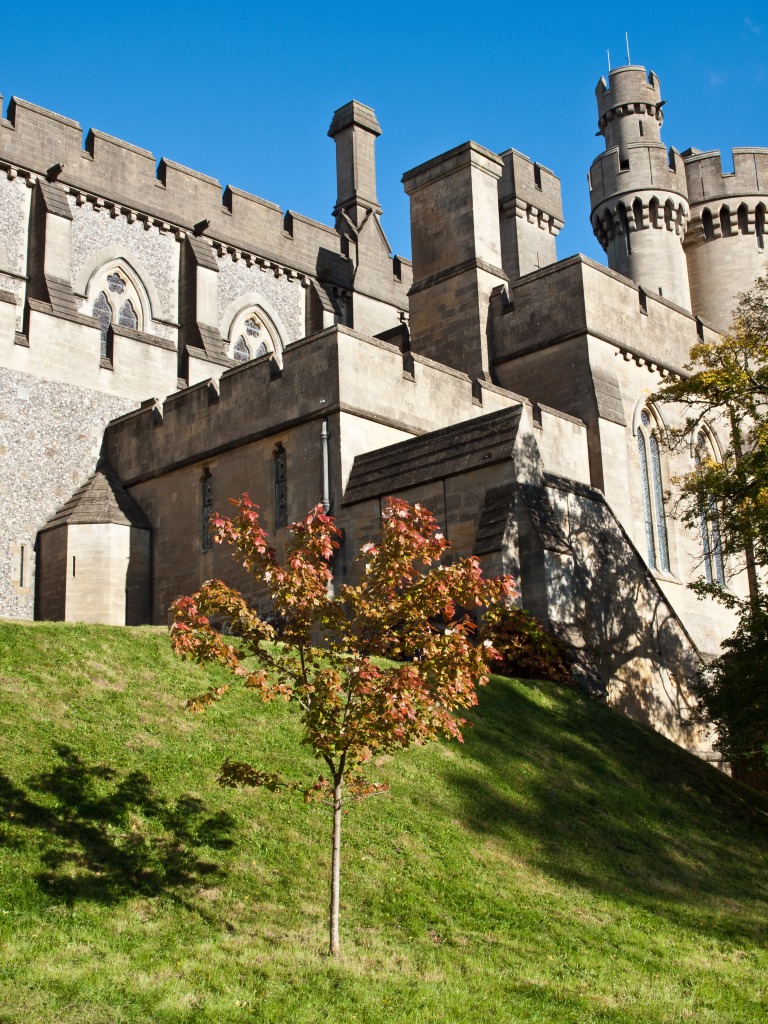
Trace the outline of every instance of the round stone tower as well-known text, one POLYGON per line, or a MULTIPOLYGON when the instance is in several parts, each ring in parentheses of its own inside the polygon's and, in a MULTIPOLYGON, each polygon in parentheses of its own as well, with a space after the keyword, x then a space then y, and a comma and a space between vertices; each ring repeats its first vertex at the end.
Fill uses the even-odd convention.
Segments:
POLYGON ((701 152, 691 148, 683 154, 691 212, 689 228, 685 240, 693 312, 722 330, 729 327, 738 294, 752 287, 756 278, 763 272, 768 254, 765 237, 768 199, 768 149, 733 149, 733 173, 724 173, 719 151, 701 152))
POLYGON ((660 137, 663 102, 657 77, 640 66, 624 66, 610 72, 608 83, 602 77, 596 88, 598 111, 598 133, 605 138, 606 151, 595 159, 590 170, 591 220, 594 232, 607 255, 609 267, 643 287, 689 310, 691 306, 686 260, 682 245, 689 217, 685 168, 679 153, 673 149, 667 151, 660 137))

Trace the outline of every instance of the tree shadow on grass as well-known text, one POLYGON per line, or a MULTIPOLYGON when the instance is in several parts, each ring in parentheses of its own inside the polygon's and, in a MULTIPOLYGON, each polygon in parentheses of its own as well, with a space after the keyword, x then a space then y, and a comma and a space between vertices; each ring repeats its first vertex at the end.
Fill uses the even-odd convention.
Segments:
POLYGON ((72 904, 81 900, 110 905, 131 897, 169 895, 186 906, 182 891, 225 874, 221 866, 201 856, 202 849, 225 850, 232 846, 233 819, 223 811, 210 815, 202 801, 189 795, 170 801, 156 794, 146 774, 136 771, 123 774, 106 764, 89 764, 68 746, 54 746, 59 762, 51 769, 27 778, 25 790, 0 773, 0 802, 7 824, 0 831, 0 845, 24 849, 35 843, 44 869, 34 876, 41 890, 57 901, 72 904))
POLYGON ((452 772, 450 780, 463 801, 465 823, 478 833, 505 839, 525 849, 525 859, 544 873, 619 903, 635 906, 701 933, 732 941, 765 942, 768 932, 768 800, 739 786, 712 767, 687 754, 662 737, 581 696, 542 683, 543 701, 536 700, 536 683, 528 693, 505 681, 493 679, 482 697, 476 728, 467 733, 465 757, 483 767, 481 772, 452 772))

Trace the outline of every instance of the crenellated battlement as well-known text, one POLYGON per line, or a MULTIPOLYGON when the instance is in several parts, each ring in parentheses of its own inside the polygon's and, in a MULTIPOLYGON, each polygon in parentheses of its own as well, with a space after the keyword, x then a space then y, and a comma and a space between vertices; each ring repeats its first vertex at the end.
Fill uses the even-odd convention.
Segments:
POLYGON ((598 107, 598 114, 600 123, 611 119, 610 115, 621 116, 631 112, 636 112, 635 107, 642 103, 658 109, 662 104, 659 80, 652 70, 648 71, 641 65, 626 65, 612 70, 609 74, 609 82, 602 76, 595 89, 598 107))
POLYGON ((654 145, 660 144, 660 131, 663 120, 662 108, 665 102, 661 99, 659 82, 652 70, 647 75, 643 67, 630 65, 610 71, 608 83, 604 77, 600 79, 596 88, 596 96, 598 108, 598 135, 604 136, 607 150, 619 147, 624 158, 627 145, 638 142, 654 145))
POLYGON ((13 96, 8 106, 8 118, 0 120, 0 167, 11 177, 26 177, 31 185, 38 179, 55 180, 74 196, 79 206, 89 201, 96 209, 105 208, 114 216, 124 215, 132 222, 140 220, 163 231, 201 234, 231 253, 247 252, 270 263, 309 276, 317 276, 319 253, 324 253, 323 275, 342 288, 351 284, 352 269, 336 229, 301 216, 233 186, 222 187, 218 180, 163 157, 158 163, 152 153, 92 128, 84 135, 79 123, 13 96))
POLYGON ((728 329, 738 294, 749 289, 763 269, 765 258, 766 207, 768 203, 768 148, 737 148, 732 151, 734 171, 723 171, 720 151, 700 152, 690 148, 683 154, 691 206, 690 226, 685 243, 694 309, 706 319, 724 329, 728 329))
POLYGON ((627 205, 631 204, 634 195, 666 192, 683 200, 687 200, 687 182, 683 160, 679 151, 672 147, 668 150, 661 144, 654 146, 638 144, 628 146, 624 152, 616 146, 601 154, 593 161, 588 176, 592 213, 602 204, 624 197, 627 205))
POLYGON ((518 217, 556 236, 563 226, 563 216, 560 180, 553 172, 514 149, 508 149, 500 155, 504 165, 498 187, 500 208, 507 217, 518 217))
POLYGON ((733 148, 732 155, 734 168, 732 172, 723 172, 721 152, 717 151, 700 152, 694 149, 688 149, 682 155, 685 168, 689 198, 692 205, 715 203, 733 198, 768 197, 768 148, 733 148))

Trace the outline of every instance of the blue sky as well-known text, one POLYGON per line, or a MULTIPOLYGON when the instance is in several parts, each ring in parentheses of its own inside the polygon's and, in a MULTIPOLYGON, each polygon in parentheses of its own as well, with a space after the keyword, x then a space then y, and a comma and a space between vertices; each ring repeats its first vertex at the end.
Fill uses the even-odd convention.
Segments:
POLYGON ((607 49, 614 67, 626 63, 625 31, 629 33, 632 62, 656 71, 667 103, 663 137, 668 146, 724 150, 728 165, 732 146, 768 146, 768 11, 764 3, 670 2, 658 12, 621 3, 597 7, 577 2, 456 4, 411 2, 335 3, 170 3, 137 1, 124 4, 7 4, 0 43, 0 84, 4 113, 13 94, 133 143, 267 199, 329 224, 335 196, 334 144, 326 135, 334 109, 353 98, 374 107, 384 132, 377 145, 379 199, 384 209, 383 225, 395 253, 410 256, 408 202, 399 180, 406 170, 470 138, 497 152, 513 146, 551 169, 562 179, 565 223, 557 243, 560 258, 578 251, 604 261, 590 230, 586 172, 603 143, 596 133, 594 87, 607 68, 607 49))

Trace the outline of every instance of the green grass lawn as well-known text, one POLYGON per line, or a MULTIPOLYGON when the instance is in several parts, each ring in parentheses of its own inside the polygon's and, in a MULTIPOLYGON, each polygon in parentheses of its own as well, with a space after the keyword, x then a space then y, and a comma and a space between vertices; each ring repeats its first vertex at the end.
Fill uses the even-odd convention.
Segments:
POLYGON ((485 691, 465 745, 435 744, 380 761, 376 776, 391 783, 391 793, 354 805, 344 822, 342 880, 342 956, 336 962, 325 955, 331 816, 295 796, 219 789, 214 777, 226 754, 302 780, 313 767, 308 751, 297 746, 297 717, 283 704, 265 704, 238 687, 203 717, 184 712, 183 699, 208 685, 199 669, 174 659, 163 631, 52 624, 0 624, 0 1023, 5 1024, 89 1024, 200 1022, 510 1022, 763 1024, 768 1017, 768 803, 655 735, 576 693, 548 684, 494 679, 485 691))

